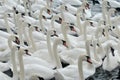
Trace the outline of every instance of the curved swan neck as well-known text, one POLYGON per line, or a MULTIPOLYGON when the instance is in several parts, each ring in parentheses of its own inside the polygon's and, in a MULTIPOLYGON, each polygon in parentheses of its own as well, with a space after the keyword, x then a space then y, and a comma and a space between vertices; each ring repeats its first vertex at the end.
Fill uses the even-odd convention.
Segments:
POLYGON ((51 58, 52 61, 54 57, 53 58, 53 54, 51 45, 51 41, 50 37, 52 30, 48 31, 47 32, 47 45, 49 54, 51 58))
POLYGON ((29 15, 27 13, 27 9, 26 2, 28 1, 24 0, 23 1, 23 2, 25 9, 25 15, 29 15))
POLYGON ((12 33, 9 26, 7 18, 7 14, 5 12, 4 17, 5 23, 7 30, 8 33, 12 34, 12 33))
POLYGON ((16 46, 13 46, 11 49, 11 61, 13 68, 13 80, 18 80, 18 76, 16 63, 15 58, 16 60, 15 56, 15 52, 16 46))
POLYGON ((30 41, 32 46, 33 51, 36 51, 36 46, 34 42, 32 33, 33 29, 33 27, 30 27, 29 32, 30 41))
POLYGON ((109 26, 112 26, 111 19, 110 18, 113 12, 115 12, 115 9, 110 9, 107 14, 108 16, 107 17, 109 26))
POLYGON ((86 40, 86 51, 88 56, 90 56, 90 45, 89 47, 91 40, 86 40))
POLYGON ((66 22, 62 22, 61 27, 61 29, 62 33, 67 45, 68 45, 68 49, 70 49, 70 45, 71 47, 70 42, 67 35, 67 28, 68 26, 66 22))
POLYGON ((80 19, 80 11, 82 10, 81 6, 80 8, 78 8, 76 16, 77 18, 77 24, 78 28, 80 31, 80 36, 83 32, 82 31, 82 27, 80 19))
POLYGON ((94 57, 96 61, 99 61, 99 58, 97 54, 96 47, 97 43, 96 45, 96 40, 94 40, 93 43, 94 53, 94 57))
MULTIPOLYGON (((22 21, 19 21, 18 32, 19 37, 20 41, 20 45, 24 45, 23 38, 22 33, 23 35, 23 25, 22 21)), ((19 16, 20 18, 20 15, 19 16)))
POLYGON ((82 63, 84 55, 80 55, 80 57, 78 59, 78 68, 80 80, 86 80, 84 79, 83 70, 83 64, 82 63))
POLYGON ((56 15, 54 16, 53 17, 51 21, 51 25, 53 29, 55 29, 54 25, 54 21, 58 18, 60 17, 56 15))
POLYGON ((23 49, 20 49, 18 52, 18 57, 20 68, 20 80, 25 80, 24 68, 23 57, 22 57, 24 52, 23 49))
POLYGON ((86 33, 87 26, 89 22, 87 19, 86 22, 85 20, 83 27, 84 25, 84 32, 83 30, 84 34, 84 40, 87 40, 87 31, 86 33))
POLYGON ((42 14, 44 10, 45 12, 46 8, 47 7, 43 7, 40 11, 39 20, 40 26, 43 32, 44 34, 45 32, 45 28, 44 30, 42 19, 42 14))
POLYGON ((107 25, 105 26, 105 30, 107 41, 109 39, 109 35, 108 31, 109 25, 107 25))
POLYGON ((58 57, 57 47, 59 43, 58 44, 59 40, 57 39, 56 39, 53 44, 53 51, 55 60, 57 67, 58 68, 62 68, 62 66, 59 56, 58 57))
POLYGON ((28 42, 28 47, 30 45, 30 41, 29 37, 27 33, 29 33, 25 30, 28 30, 26 28, 27 24, 25 23, 24 22, 23 27, 24 33, 23 33, 27 42, 28 42))
POLYGON ((103 1, 102 6, 102 15, 104 20, 106 21, 106 7, 107 1, 103 1))

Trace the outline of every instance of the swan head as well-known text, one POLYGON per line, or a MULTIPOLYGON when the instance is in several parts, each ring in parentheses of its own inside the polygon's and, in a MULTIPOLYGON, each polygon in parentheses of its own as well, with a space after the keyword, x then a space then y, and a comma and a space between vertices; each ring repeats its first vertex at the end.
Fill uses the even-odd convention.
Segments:
POLYGON ((78 60, 78 64, 82 59, 82 61, 86 61, 91 64, 92 64, 92 62, 91 58, 87 55, 83 54, 84 55, 80 55, 78 60))
POLYGON ((9 39, 17 44, 20 44, 20 42, 19 38, 15 35, 11 35, 9 38, 9 39))
POLYGON ((68 11, 68 7, 64 4, 62 4, 60 8, 61 12, 63 10, 64 11, 68 11))

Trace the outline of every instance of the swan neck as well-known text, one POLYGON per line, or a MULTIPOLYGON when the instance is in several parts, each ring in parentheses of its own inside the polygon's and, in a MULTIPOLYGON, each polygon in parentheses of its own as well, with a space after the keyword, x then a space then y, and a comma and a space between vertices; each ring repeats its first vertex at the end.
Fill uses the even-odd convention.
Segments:
POLYGON ((12 42, 12 37, 11 35, 8 39, 8 45, 10 49, 12 49, 12 45, 13 47, 12 42))
POLYGON ((11 56, 11 60, 13 68, 13 80, 18 80, 18 76, 16 63, 15 58, 16 60, 15 53, 15 46, 13 46, 11 50, 11 54, 12 52, 11 56))
POLYGON ((87 40, 87 32, 86 31, 87 27, 86 20, 83 26, 84 26, 84 40, 87 40))
POLYGON ((106 20, 106 3, 105 5, 106 1, 104 1, 102 5, 102 12, 103 20, 107 21, 106 20))
POLYGON ((99 61, 99 57, 98 57, 97 53, 96 49, 97 51, 96 46, 96 42, 95 39, 93 43, 94 53, 94 57, 96 61, 99 61))
POLYGON ((79 76, 80 80, 86 80, 84 79, 83 70, 83 66, 82 59, 83 58, 79 57, 78 62, 78 66, 79 76))
POLYGON ((65 26, 63 22, 61 25, 61 29, 63 30, 61 30, 64 38, 66 42, 67 46, 68 44, 68 49, 70 49, 70 42, 68 38, 67 33, 66 27, 67 27, 69 26, 65 26))
POLYGON ((51 45, 50 32, 49 30, 47 33, 47 45, 49 54, 51 58, 52 61, 53 59, 53 54, 51 45))
POLYGON ((30 40, 32 47, 33 51, 36 51, 36 46, 33 39, 32 31, 33 31, 31 27, 29 30, 29 34, 30 40))
POLYGON ((78 9, 77 13, 77 17, 76 15, 77 19, 77 25, 80 32, 80 36, 82 33, 82 26, 80 20, 80 12, 79 14, 80 11, 78 9))
POLYGON ((21 48, 18 52, 18 54, 19 52, 18 57, 20 68, 20 80, 25 80, 24 69, 23 57, 22 53, 23 55, 23 50, 21 48))
POLYGON ((23 0, 23 2, 25 9, 25 15, 28 16, 27 11, 27 9, 26 0, 23 0))
POLYGON ((42 18, 42 14, 45 9, 46 8, 42 8, 40 12, 39 19, 40 26, 43 32, 44 34, 45 32, 45 30, 43 26, 42 18))
POLYGON ((22 40, 23 29, 23 24, 21 20, 18 27, 18 33, 20 41, 20 45, 24 45, 23 38, 22 40), (22 25, 20 25, 21 23, 22 25))
POLYGON ((90 56, 90 48, 89 44, 90 46, 90 41, 87 40, 86 43, 86 51, 88 56, 90 56))
POLYGON ((53 50, 55 62, 58 69, 63 67, 62 66, 59 56, 58 55, 57 49, 58 43, 58 42, 56 39, 55 42, 53 44, 53 50))
POLYGON ((8 33, 12 34, 12 33, 9 26, 7 18, 7 14, 5 13, 4 17, 5 23, 7 30, 8 33))

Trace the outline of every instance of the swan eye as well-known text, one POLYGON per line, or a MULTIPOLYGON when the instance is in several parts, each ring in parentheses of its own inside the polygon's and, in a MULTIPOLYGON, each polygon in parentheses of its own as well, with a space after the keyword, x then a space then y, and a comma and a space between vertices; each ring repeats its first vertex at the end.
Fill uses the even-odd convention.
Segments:
POLYGON ((47 19, 46 18, 43 14, 42 17, 43 19, 47 19))
POLYGON ((99 47, 100 46, 97 42, 97 46, 99 47))
POLYGON ((93 44, 90 44, 90 46, 93 46, 93 44))
POLYGON ((115 26, 113 26, 113 29, 115 29, 115 26))
POLYGON ((24 15, 25 17, 25 13, 21 13, 22 18, 24 15))

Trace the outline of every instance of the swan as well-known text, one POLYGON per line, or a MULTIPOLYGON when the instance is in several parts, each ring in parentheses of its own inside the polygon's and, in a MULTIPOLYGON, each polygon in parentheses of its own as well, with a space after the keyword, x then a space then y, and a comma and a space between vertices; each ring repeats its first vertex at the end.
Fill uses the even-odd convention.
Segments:
POLYGON ((19 52, 18 57, 20 68, 20 80, 24 80, 24 79, 29 77, 33 75, 36 75, 44 78, 45 79, 49 79, 54 77, 54 73, 55 71, 51 69, 41 65, 35 64, 30 64, 24 65, 23 62, 23 56, 22 58, 24 51, 24 49, 20 49, 18 52, 18 54, 19 52), (33 67, 33 65, 34 65, 34 66, 33 67))
POLYGON ((75 24, 76 22, 76 17, 72 14, 67 11, 66 12, 65 5, 63 3, 60 7, 61 13, 57 14, 61 17, 62 17, 62 21, 66 21, 66 22, 75 24))
POLYGON ((39 10, 37 10, 33 13, 33 17, 37 19, 41 18, 40 17, 41 15, 42 17, 43 13, 46 18, 51 18, 52 15, 51 12, 52 11, 49 7, 45 6, 43 7, 39 10))
MULTIPOLYGON (((46 49, 42 49, 35 51, 32 55, 31 53, 32 56, 40 58, 44 60, 44 58, 47 62, 52 63, 53 59, 53 52, 52 48, 51 37, 50 39, 51 35, 55 36, 56 34, 55 35, 54 30, 48 30, 47 33, 47 49, 45 48, 46 49)), ((53 40, 53 39, 52 38, 52 40, 53 40)))
POLYGON ((99 13, 92 17, 92 20, 97 21, 99 21, 101 18, 102 16, 102 20, 106 21, 107 17, 106 12, 107 14, 107 8, 106 10, 107 5, 107 1, 105 0, 102 2, 102 13, 99 13))
POLYGON ((42 15, 43 11, 46 11, 47 9, 47 13, 50 14, 51 12, 49 8, 45 7, 43 7, 40 12, 39 16, 39 20, 40 26, 43 32, 44 33, 45 33, 45 29, 43 27, 42 19, 42 15))
POLYGON ((6 39, 1 37, 1 39, 3 39, 4 40, 4 42, 2 41, 0 48, 1 47, 1 51, 0 51, 0 61, 9 61, 10 60, 10 54, 11 54, 10 49, 12 47, 12 45, 16 45, 19 44, 19 42, 16 35, 16 38, 11 35, 8 39, 6 39), (12 42, 12 40, 14 41, 15 43, 12 42), (2 43, 5 43, 5 44, 2 44, 2 43), (11 40, 11 39, 13 39, 11 40), (12 44, 13 43, 13 44, 12 44))
MULTIPOLYGON (((44 66, 52 67, 49 65, 49 63, 47 63, 46 61, 42 60, 43 59, 37 58, 37 57, 32 57, 32 56, 25 56, 23 58, 24 59, 24 64, 35 64, 36 61, 36 64, 43 64, 44 66), (32 60, 33 58, 34 60, 32 60), (43 63, 44 63, 44 64, 43 63), (49 66, 48 65, 49 65, 49 66)), ((19 46, 20 48, 26 49, 25 52, 26 54, 29 54, 27 48, 23 47, 23 46, 20 46, 16 44, 12 44, 12 40, 15 38, 15 35, 11 35, 8 41, 8 44, 11 49, 13 45, 19 46)))
MULTIPOLYGON (((72 7, 69 3, 64 4, 65 6, 66 11, 67 11, 72 14, 75 15, 77 10, 77 7, 76 9, 73 5, 72 7)), ((58 8, 53 9, 56 13, 60 13, 60 8, 61 6, 56 7, 58 8)))
MULTIPOLYGON (((86 80, 84 79, 91 75, 93 74, 93 72, 92 74, 90 69, 91 69, 90 65, 87 70, 86 66, 85 68, 83 63, 86 63, 82 61, 86 61, 89 62, 85 64, 91 65, 92 63, 90 59, 90 57, 85 54, 81 54, 78 59, 78 64, 76 65, 72 65, 65 67, 67 68, 63 68, 57 69, 58 74, 57 72, 57 74, 62 76, 64 78, 61 80, 69 80, 67 79, 72 80, 79 80, 77 79, 82 80, 86 80), (78 74, 73 74, 73 73, 77 73, 78 74)), ((60 80, 59 78, 58 80, 60 80)))
MULTIPOLYGON (((111 1, 111 0, 106 0, 109 4, 109 6, 114 8, 120 8, 120 3, 117 1, 116 0, 113 0, 111 1)), ((102 4, 103 2, 100 0, 99 1, 102 4)), ((105 1, 105 0, 104 0, 105 1)))
POLYGON ((119 54, 117 50, 114 50, 114 52, 108 50, 111 50, 113 48, 113 44, 110 43, 110 44, 107 45, 107 50, 106 50, 106 58, 104 59, 104 61, 103 61, 103 66, 102 66, 104 70, 111 71, 116 68, 116 67, 119 66, 118 60, 119 60, 119 54), (111 53, 113 53, 111 54, 111 53), (116 54, 114 55, 114 54, 116 54), (113 62, 113 61, 115 61, 113 62), (112 55, 113 54, 113 55, 112 55))
POLYGON ((74 48, 69 50, 65 50, 61 52, 60 51, 60 56, 62 60, 68 62, 66 63, 75 64, 78 59, 78 58, 81 54, 85 54, 90 55, 91 58, 90 52, 88 51, 90 51, 89 47, 90 49, 91 40, 86 40, 85 45, 85 49, 81 48, 74 48), (73 53, 74 53, 74 54, 73 55, 73 53))

